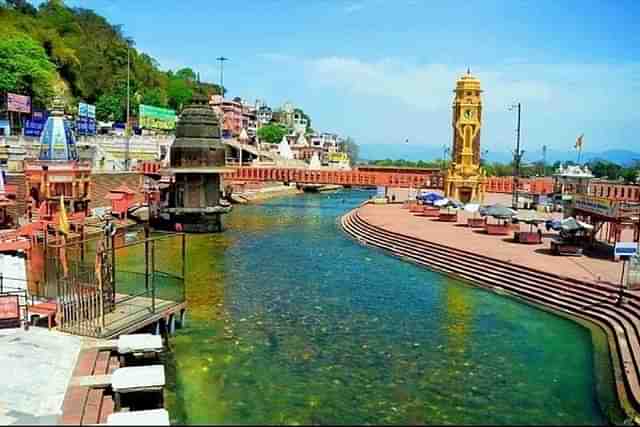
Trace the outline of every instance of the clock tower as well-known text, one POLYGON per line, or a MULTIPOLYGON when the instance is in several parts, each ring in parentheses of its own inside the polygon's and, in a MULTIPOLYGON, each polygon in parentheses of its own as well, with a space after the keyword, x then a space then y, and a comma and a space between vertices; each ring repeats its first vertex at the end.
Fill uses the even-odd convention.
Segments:
POLYGON ((484 198, 486 182, 486 173, 480 166, 480 132, 482 121, 482 109, 480 81, 467 70, 466 74, 459 78, 456 84, 452 118, 453 132, 453 143, 449 168, 445 173, 445 183, 444 190, 446 196, 460 201, 464 203, 473 202, 482 202, 484 198))

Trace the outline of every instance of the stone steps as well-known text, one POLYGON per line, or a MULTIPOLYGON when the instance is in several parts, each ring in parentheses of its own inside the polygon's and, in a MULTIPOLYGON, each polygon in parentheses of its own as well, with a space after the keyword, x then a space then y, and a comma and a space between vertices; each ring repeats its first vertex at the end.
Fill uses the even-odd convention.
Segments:
POLYGON ((362 243, 380 248, 408 261, 493 290, 503 291, 512 296, 559 313, 588 320, 602 327, 607 334, 618 379, 622 377, 624 388, 618 387, 622 403, 629 400, 634 408, 624 408, 634 416, 640 405, 640 329, 640 298, 634 293, 625 293, 627 302, 620 307, 615 305, 618 290, 616 286, 605 283, 587 283, 517 265, 450 247, 392 232, 369 224, 359 216, 358 211, 354 210, 343 217, 341 223, 345 231, 362 243))

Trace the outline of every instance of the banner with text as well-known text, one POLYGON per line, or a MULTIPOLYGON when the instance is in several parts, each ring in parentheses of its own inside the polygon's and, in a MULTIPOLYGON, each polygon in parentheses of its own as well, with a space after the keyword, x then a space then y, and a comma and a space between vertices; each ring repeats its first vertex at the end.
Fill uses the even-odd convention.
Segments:
POLYGON ((27 114, 31 112, 31 98, 28 96, 20 95, 11 93, 7 93, 7 111, 18 112, 27 114))
POLYGON ((163 108, 140 104, 139 109, 139 125, 141 128, 148 129, 171 130, 175 129, 177 118, 176 112, 174 110, 163 108))
POLYGON ((600 197, 581 195, 574 195, 574 205, 576 209, 596 214, 607 217, 617 217, 618 203, 615 201, 600 197))

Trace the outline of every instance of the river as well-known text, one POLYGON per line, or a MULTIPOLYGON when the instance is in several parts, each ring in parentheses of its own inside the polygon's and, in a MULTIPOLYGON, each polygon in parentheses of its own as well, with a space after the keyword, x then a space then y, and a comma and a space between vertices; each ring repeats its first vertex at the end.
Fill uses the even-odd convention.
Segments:
POLYGON ((496 294, 451 279, 357 244, 340 231, 339 217, 373 194, 365 191, 342 191, 334 193, 277 198, 258 205, 237 206, 225 219, 226 231, 221 234, 189 236, 186 287, 189 324, 170 339, 167 404, 173 423, 260 424, 396 424, 604 424, 617 414, 603 334, 567 320, 496 294))

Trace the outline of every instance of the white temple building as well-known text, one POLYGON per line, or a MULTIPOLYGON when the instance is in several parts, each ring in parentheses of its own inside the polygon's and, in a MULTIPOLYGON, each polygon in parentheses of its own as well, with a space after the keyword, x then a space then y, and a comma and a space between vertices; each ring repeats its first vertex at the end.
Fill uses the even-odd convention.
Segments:
POLYGON ((282 139, 278 146, 278 154, 286 160, 293 160, 294 158, 294 154, 289 145, 288 142, 286 135, 282 137, 282 139))
POLYGON ((321 162, 317 152, 315 152, 310 160, 309 169, 314 170, 318 170, 322 168, 321 162))

